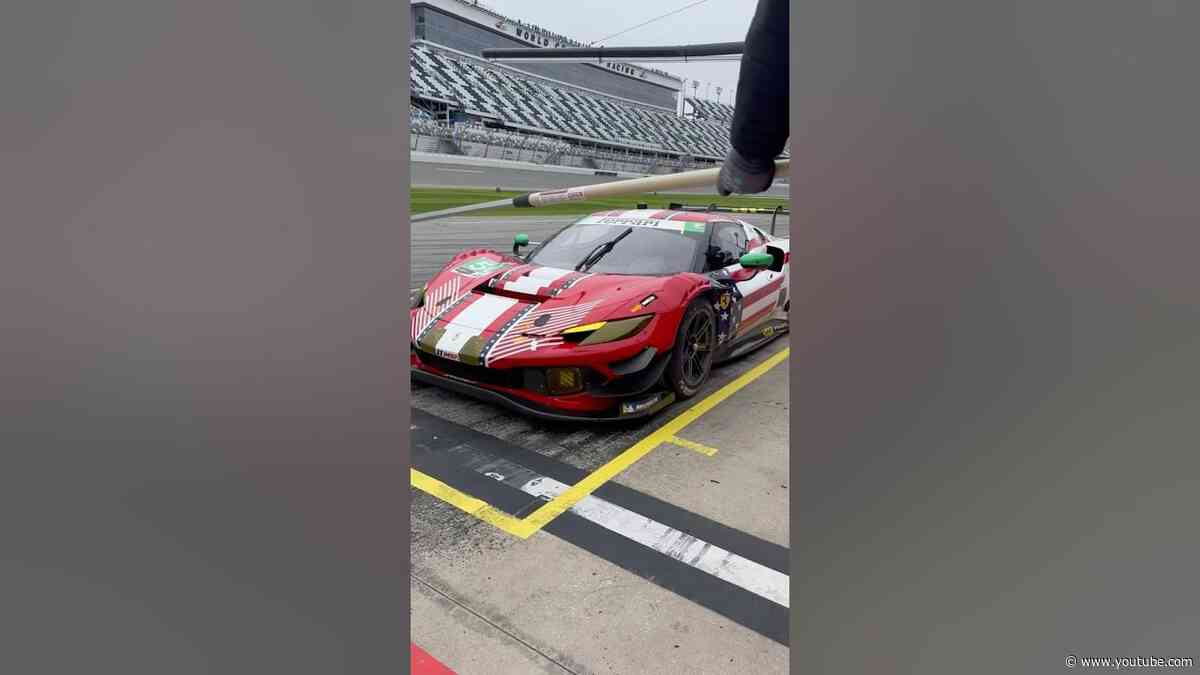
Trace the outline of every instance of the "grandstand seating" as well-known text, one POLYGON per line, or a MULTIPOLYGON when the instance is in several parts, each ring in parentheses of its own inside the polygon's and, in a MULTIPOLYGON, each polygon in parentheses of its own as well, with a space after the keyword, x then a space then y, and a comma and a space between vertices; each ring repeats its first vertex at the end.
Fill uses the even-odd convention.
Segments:
POLYGON ((455 100, 467 110, 498 116, 511 125, 519 125, 553 134, 569 135, 596 142, 656 145, 663 152, 721 160, 729 150, 729 124, 723 121, 689 119, 647 106, 577 89, 568 84, 532 77, 479 59, 437 48, 429 43, 413 43, 410 48, 412 96, 455 100))
POLYGON ((695 119, 714 121, 722 124, 727 127, 732 125, 734 106, 700 98, 687 97, 685 101, 692 109, 695 119))
POLYGON ((661 157, 635 151, 627 152, 575 144, 545 136, 489 128, 477 123, 449 123, 413 114, 410 118, 410 150, 429 152, 446 152, 471 156, 504 159, 637 173, 666 173, 693 168, 703 168, 706 164, 678 159, 666 161, 661 157))
POLYGON ((548 138, 487 128, 480 124, 467 124, 461 123, 450 125, 426 118, 422 119, 414 115, 410 120, 410 131, 416 134, 449 139, 547 152, 561 152, 572 147, 569 143, 548 138))

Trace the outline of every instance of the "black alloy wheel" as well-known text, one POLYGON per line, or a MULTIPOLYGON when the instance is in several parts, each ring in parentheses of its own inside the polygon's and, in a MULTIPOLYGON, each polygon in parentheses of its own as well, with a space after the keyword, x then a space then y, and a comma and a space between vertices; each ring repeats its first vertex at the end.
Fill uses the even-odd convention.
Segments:
POLYGON ((680 323, 674 348, 664 377, 679 399, 691 398, 705 385, 711 372, 716 344, 716 315, 709 299, 703 296, 693 301, 686 311, 680 323))

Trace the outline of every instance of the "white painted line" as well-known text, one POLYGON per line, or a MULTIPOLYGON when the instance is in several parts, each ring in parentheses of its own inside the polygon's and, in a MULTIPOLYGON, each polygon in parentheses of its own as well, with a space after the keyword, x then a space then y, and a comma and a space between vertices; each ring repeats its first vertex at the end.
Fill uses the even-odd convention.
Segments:
POLYGON ((459 169, 440 167, 434 167, 438 171, 449 172, 479 174, 486 173, 482 170, 464 169, 459 169))
MULTIPOLYGON (((771 569, 602 499, 588 495, 571 507, 570 512, 665 555, 708 573, 785 607, 789 607, 790 577, 771 569)), ((522 485, 521 490, 530 495, 553 499, 570 487, 549 477, 538 477, 522 485)))

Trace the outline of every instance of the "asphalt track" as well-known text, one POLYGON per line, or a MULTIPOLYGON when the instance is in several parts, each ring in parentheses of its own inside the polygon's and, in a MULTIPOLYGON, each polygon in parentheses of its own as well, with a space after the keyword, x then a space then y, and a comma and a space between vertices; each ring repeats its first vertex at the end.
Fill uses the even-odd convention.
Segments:
MULTIPOLYGON (((412 640, 461 673, 788 673, 788 463, 787 336, 750 355, 716 369, 708 387, 692 400, 676 403, 649 420, 594 426, 537 422, 433 387, 413 384, 412 564, 412 640)), ((452 253, 470 246, 510 247, 512 234, 521 230, 537 240, 569 222, 571 217, 467 218, 413 224, 414 279, 421 282, 452 253)), ((786 218, 776 232, 787 234, 786 218)))
MULTIPOLYGON (((557 167, 542 167, 526 163, 466 157, 442 156, 424 154, 424 158, 410 162, 410 184, 416 186, 439 187, 464 187, 521 191, 530 191, 552 189, 607 182, 638 176, 641 174, 624 174, 614 177, 595 174, 595 170, 557 167)), ((786 197, 788 193, 788 186, 782 182, 773 186, 763 196, 786 197)), ((714 189, 690 189, 671 191, 685 193, 712 194, 714 189)))

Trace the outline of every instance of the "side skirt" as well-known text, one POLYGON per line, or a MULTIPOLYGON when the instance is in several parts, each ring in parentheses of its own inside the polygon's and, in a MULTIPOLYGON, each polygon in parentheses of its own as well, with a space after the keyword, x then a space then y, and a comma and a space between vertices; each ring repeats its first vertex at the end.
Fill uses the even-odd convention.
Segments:
POLYGON ((745 355, 762 347, 771 342, 776 338, 788 332, 789 326, 787 321, 780 319, 771 319, 759 328, 739 338, 723 348, 714 359, 714 364, 722 363, 745 355))

